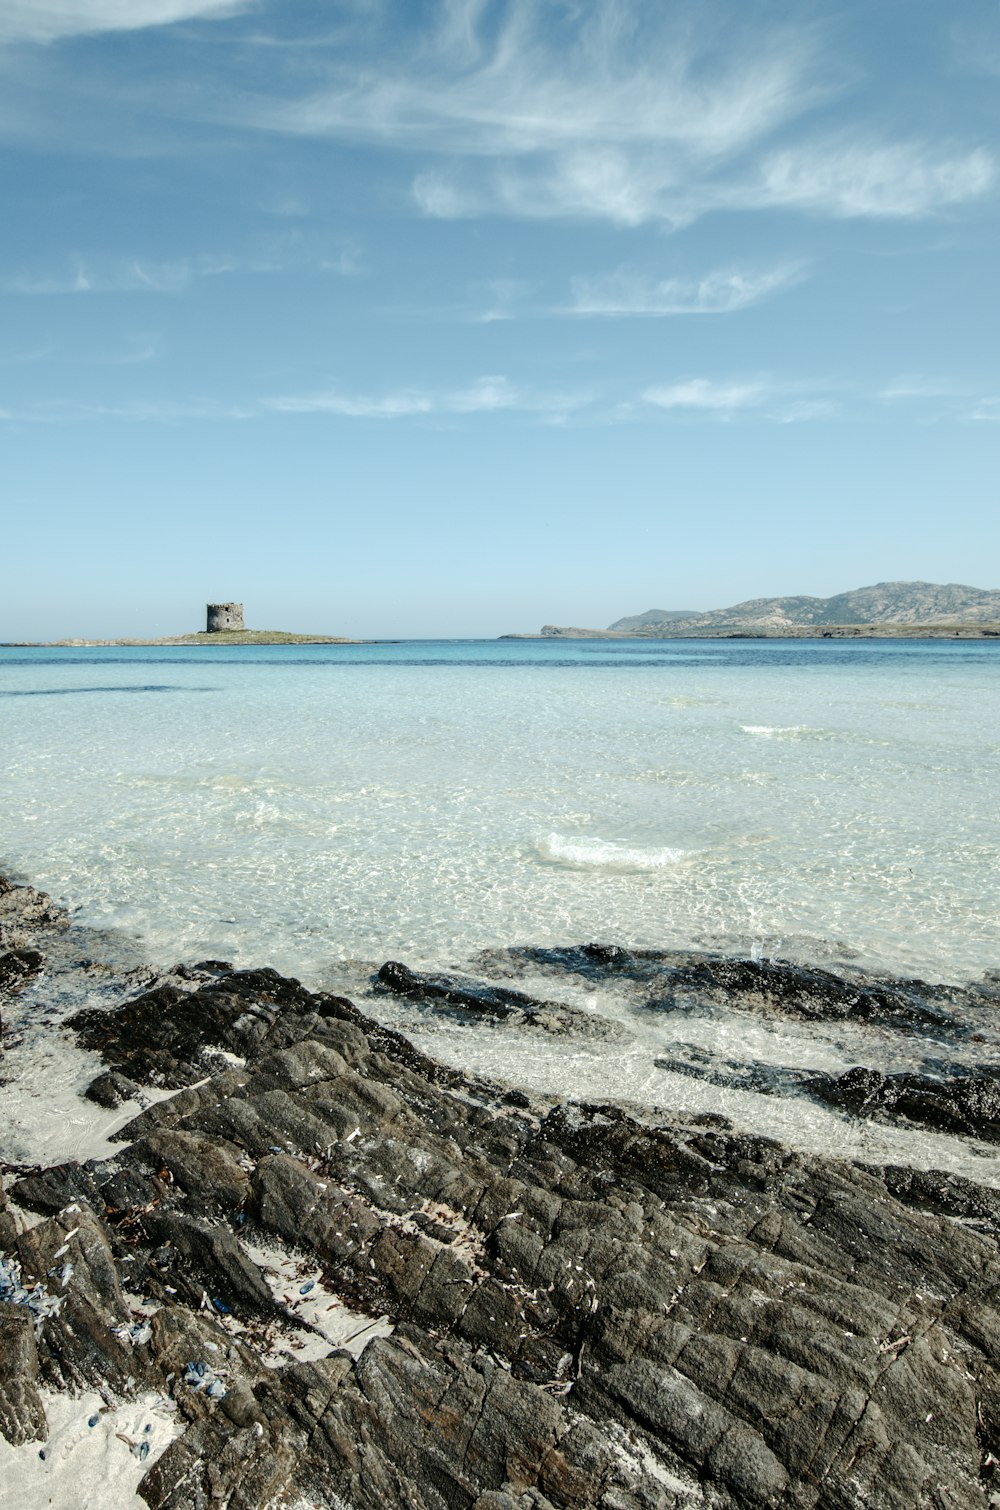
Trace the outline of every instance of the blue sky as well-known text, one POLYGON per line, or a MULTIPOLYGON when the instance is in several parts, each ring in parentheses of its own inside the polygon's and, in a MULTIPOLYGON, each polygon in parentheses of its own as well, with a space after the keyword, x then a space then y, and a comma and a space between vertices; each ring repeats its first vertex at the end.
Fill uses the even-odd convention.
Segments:
POLYGON ((711 608, 756 595, 832 592, 897 577, 998 586, 1000 6, 975 0, 953 9, 927 0, 826 3, 419 0, 6 0, 0 20, 0 120, 4 231, 0 246, 0 471, 8 555, 0 637, 163 634, 198 626, 206 599, 242 598, 252 625, 363 635, 491 635, 550 622, 595 625, 650 607, 711 608))

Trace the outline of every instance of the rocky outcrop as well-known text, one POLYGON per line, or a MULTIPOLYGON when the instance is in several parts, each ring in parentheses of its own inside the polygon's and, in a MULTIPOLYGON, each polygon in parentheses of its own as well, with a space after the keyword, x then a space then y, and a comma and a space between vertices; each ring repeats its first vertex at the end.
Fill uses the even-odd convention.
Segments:
POLYGON ((0 876, 0 948, 7 950, 19 950, 32 940, 37 931, 68 927, 68 917, 65 911, 46 894, 26 885, 20 885, 0 876))
MULTIPOLYGON (((237 971, 209 962, 115 1005, 78 1014, 73 1030, 128 1082, 184 1087, 131 1121, 114 1160, 7 1175, 17 1208, 37 1215, 31 1228, 0 1207, 7 1289, 0 1299, 0 1427, 12 1442, 43 1436, 40 1388, 97 1388, 110 1399, 153 1388, 174 1398, 182 1430, 142 1478, 139 1493, 154 1510, 254 1510, 283 1503, 480 1510, 721 1510, 751 1507, 987 1507, 1000 1489, 1000 1197, 966 1180, 797 1155, 774 1142, 680 1115, 640 1119, 618 1106, 562 1104, 440 1066, 341 997, 313 993, 269 970, 237 971), (309 1277, 282 1291, 273 1281, 281 1253, 309 1277)), ((964 1031, 969 1001, 907 983, 869 985, 794 967, 588 946, 577 950, 508 952, 508 970, 603 972, 643 988, 654 1010, 681 1010, 691 992, 729 994, 749 1010, 817 1019, 860 1010, 876 1032, 964 1031)), ((506 1030, 575 1031, 575 1018, 545 1020, 558 1006, 497 983, 421 975, 395 962, 380 971, 380 985, 424 1010, 502 1019, 506 1030)), ((993 1123, 994 1104, 968 1094, 962 1111, 980 1135, 993 1123)), ((884 1086, 865 1091, 891 1113, 884 1086)))
MULTIPOLYGON (((138 1493, 153 1510, 255 1510, 286 1504, 452 1510, 746 1510, 750 1506, 834 1510, 984 1510, 1000 1496, 1000 1193, 955 1175, 803 1155, 706 1115, 636 1113, 619 1104, 576 1104, 471 1077, 436 1062, 343 997, 313 992, 275 972, 202 961, 77 1013, 70 1030, 106 1063, 90 1094, 110 1107, 146 1085, 174 1090, 127 1123, 114 1159, 8 1171, 0 1196, 0 1434, 44 1452, 46 1390, 96 1390, 111 1405, 149 1391, 172 1402, 176 1437, 145 1469, 138 1493)), ((784 1088, 858 1117, 897 1120, 990 1141, 1000 1126, 994 1046, 998 981, 962 988, 715 955, 588 946, 494 951, 480 962, 487 979, 423 974, 391 961, 378 972, 376 1000, 492 1032, 598 1039, 618 1024, 510 984, 517 977, 613 982, 651 1022, 696 1011, 851 1030, 877 1044, 900 1043, 924 1069, 802 1076, 784 1088)), ((27 941, 43 954, 63 919, 55 908, 27 941)), ((50 903, 20 887, 21 915, 43 918, 50 903)), ((690 1063, 690 1073, 723 1073, 722 1055, 690 1063)))

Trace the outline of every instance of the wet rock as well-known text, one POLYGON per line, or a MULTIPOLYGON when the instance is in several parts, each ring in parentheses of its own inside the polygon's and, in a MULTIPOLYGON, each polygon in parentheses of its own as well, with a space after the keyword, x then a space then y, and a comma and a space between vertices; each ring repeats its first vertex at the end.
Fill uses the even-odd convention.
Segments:
POLYGON ((952 1018, 946 1006, 933 999, 938 989, 921 983, 889 983, 853 981, 827 971, 776 960, 728 959, 706 958, 671 969, 663 1000, 650 1005, 670 1005, 689 993, 703 999, 720 1001, 729 1006, 758 1007, 777 1014, 803 1019, 887 1022, 912 1029, 949 1027, 952 1018))
POLYGON ((68 914, 46 894, 28 885, 19 885, 0 875, 0 947, 17 950, 27 947, 37 932, 54 928, 68 927, 68 914))
POLYGON ((898 1118, 937 1130, 995 1143, 1000 1142, 1000 1079, 978 1075, 954 1075, 938 1078, 908 1073, 884 1074, 872 1068, 856 1067, 838 1077, 823 1075, 809 1077, 804 1083, 809 1093, 826 1103, 857 1115, 888 1120, 898 1118))
POLYGON ((696 1010, 714 1007, 763 1013, 792 1020, 881 1024, 906 1032, 967 1030, 976 1014, 995 1011, 996 989, 986 980, 978 987, 945 987, 926 982, 853 973, 840 974, 779 959, 760 960, 686 951, 630 950, 611 945, 589 944, 558 948, 529 947, 491 952, 481 956, 482 965, 493 973, 565 973, 642 988, 642 998, 649 1010, 696 1010))
POLYGON ((206 1049, 222 1050, 240 1058, 260 1047, 284 1010, 309 1008, 313 1000, 297 981, 285 979, 271 969, 232 972, 199 990, 189 991, 173 985, 161 985, 112 1010, 90 1009, 79 1012, 69 1021, 84 1046, 100 1052, 107 1063, 130 1077, 175 1087, 200 1076, 206 1049))
POLYGON ((115 1071, 106 1071, 99 1075, 89 1084, 84 1092, 85 1097, 96 1104, 109 1109, 114 1109, 135 1098, 140 1089, 139 1083, 115 1071))
POLYGON ((44 966, 44 957, 38 950, 10 950, 0 955, 0 995, 16 993, 41 972, 44 966))
POLYGON ((377 988, 430 1006, 470 1021, 504 1024, 509 1027, 535 1027, 554 1034, 570 1034, 608 1040, 627 1038, 628 1034, 621 1025, 597 1014, 592 1015, 566 1004, 536 1000, 522 992, 465 978, 417 973, 398 962, 390 961, 381 966, 374 980, 377 988))

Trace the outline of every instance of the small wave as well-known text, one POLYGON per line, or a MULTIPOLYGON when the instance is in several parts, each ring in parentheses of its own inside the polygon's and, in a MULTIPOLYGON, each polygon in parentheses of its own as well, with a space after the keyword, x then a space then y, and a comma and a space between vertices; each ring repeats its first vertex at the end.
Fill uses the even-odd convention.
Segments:
POLYGON ((832 739, 837 737, 836 731, 807 726, 787 726, 741 725, 741 731, 746 734, 760 737, 790 740, 801 739, 832 739))
POLYGON ((689 850, 666 846, 637 846, 585 836, 567 837, 554 832, 536 841, 535 848, 538 856, 546 862, 576 869, 595 869, 623 872, 653 872, 669 868, 677 864, 689 854, 689 850))

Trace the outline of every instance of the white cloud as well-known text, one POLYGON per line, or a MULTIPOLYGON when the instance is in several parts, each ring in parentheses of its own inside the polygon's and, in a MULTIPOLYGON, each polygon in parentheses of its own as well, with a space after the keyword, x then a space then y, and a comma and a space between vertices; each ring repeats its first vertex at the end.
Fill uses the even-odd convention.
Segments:
POLYGON ((641 396, 645 403, 666 410, 679 410, 709 411, 722 414, 760 406, 773 396, 773 388, 762 380, 720 382, 704 378, 694 378, 669 385, 648 387, 641 396))
POLYGON ((818 89, 810 75, 813 47, 805 30, 756 34, 752 63, 734 27, 734 46, 719 51, 708 35, 700 39, 689 15, 657 15, 626 0, 595 0, 585 8, 567 7, 562 28, 558 9, 529 0, 491 6, 466 0, 446 6, 438 28, 415 45, 410 38, 398 61, 383 50, 377 63, 359 67, 356 60, 334 72, 322 90, 268 112, 260 123, 307 134, 330 134, 390 143, 410 151, 437 150, 486 157, 514 157, 597 145, 670 144, 703 152, 723 153, 767 132, 816 96, 818 89))
POLYGON ((800 207, 842 217, 910 218, 925 215, 940 207, 976 198, 990 188, 997 174, 993 155, 982 149, 948 154, 919 142, 873 144, 855 143, 820 143, 772 153, 763 161, 759 185, 751 184, 744 196, 752 204, 800 207))
POLYGON ((32 275, 24 274, 11 276, 0 281, 0 286, 7 292, 48 295, 139 291, 172 293, 181 292, 199 278, 216 276, 240 270, 240 263, 234 258, 204 255, 199 257, 162 261, 132 259, 96 268, 83 261, 77 261, 69 272, 57 274, 32 275))
POLYGON ((664 316, 730 313, 756 303, 778 290, 802 280, 803 272, 801 264, 784 264, 761 272, 713 271, 697 279, 674 278, 654 280, 628 268, 620 268, 609 274, 591 278, 579 277, 573 279, 571 313, 578 315, 629 316, 664 316))
POLYGON ((428 159, 413 178, 412 193, 422 213, 442 220, 492 214, 529 219, 597 219, 628 227, 657 221, 678 228, 711 211, 786 207, 843 217, 913 217, 980 196, 995 179, 995 158, 982 147, 953 148, 880 136, 814 140, 783 148, 772 144, 811 109, 834 98, 849 82, 828 39, 817 26, 766 26, 758 14, 720 20, 714 6, 644 6, 636 0, 600 0, 558 7, 535 0, 451 0, 440 7, 437 27, 394 52, 379 32, 380 50, 349 53, 331 67, 323 87, 297 99, 246 104, 240 119, 264 129, 374 143, 428 159))
POLYGON ((23 41, 47 43, 63 37, 93 33, 134 30, 162 26, 193 19, 219 19, 240 13, 248 9, 251 0, 4 0, 0 13, 0 42, 23 41))
POLYGON ((331 67, 323 87, 295 100, 246 102, 238 118, 263 129, 363 141, 434 159, 416 175, 412 191, 424 214, 445 218, 492 212, 535 218, 595 217, 633 226, 655 218, 682 223, 698 211, 687 189, 692 180, 713 172, 834 91, 835 68, 825 59, 821 84, 816 32, 808 26, 767 28, 730 19, 720 28, 703 7, 643 5, 636 0, 592 0, 587 6, 555 6, 535 0, 454 0, 440 8, 438 27, 393 52, 383 31, 377 34, 378 51, 345 56, 331 67))
POLYGON ((465 388, 434 390, 408 388, 381 395, 346 394, 337 390, 299 395, 278 396, 265 401, 264 408, 281 413, 327 414, 376 419, 395 419, 419 416, 451 416, 516 411, 552 416, 569 413, 590 403, 590 396, 579 393, 537 392, 520 389, 501 376, 483 376, 465 388))

